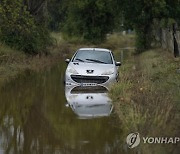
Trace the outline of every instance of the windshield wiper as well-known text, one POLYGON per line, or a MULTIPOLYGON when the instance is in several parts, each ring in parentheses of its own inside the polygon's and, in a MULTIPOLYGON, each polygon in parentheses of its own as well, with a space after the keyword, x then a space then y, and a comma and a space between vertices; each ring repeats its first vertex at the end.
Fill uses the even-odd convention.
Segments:
POLYGON ((84 60, 78 58, 74 59, 77 60, 81 62, 84 62, 84 60))
POLYGON ((86 60, 99 63, 108 64, 104 62, 99 60, 93 59, 86 59, 86 60))

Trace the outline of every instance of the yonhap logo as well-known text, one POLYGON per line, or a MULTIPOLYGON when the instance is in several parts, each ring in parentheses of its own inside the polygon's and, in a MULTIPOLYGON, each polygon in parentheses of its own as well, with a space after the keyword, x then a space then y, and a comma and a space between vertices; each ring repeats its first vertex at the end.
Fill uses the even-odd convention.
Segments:
MULTIPOLYGON (((142 138, 141 137, 142 143, 147 144, 178 144, 180 141, 180 137, 143 137, 142 138)), ((127 136, 126 141, 129 148, 133 148, 138 146, 140 143, 140 136, 138 132, 134 133, 131 133, 127 136)))
POLYGON ((126 141, 127 143, 129 148, 133 148, 139 145, 140 143, 140 138, 139 133, 135 132, 137 133, 132 133, 127 136, 126 141))

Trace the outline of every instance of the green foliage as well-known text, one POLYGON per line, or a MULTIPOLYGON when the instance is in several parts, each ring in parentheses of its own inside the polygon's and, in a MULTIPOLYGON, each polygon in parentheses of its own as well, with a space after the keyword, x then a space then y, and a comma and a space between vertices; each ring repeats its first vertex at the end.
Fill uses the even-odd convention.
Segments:
POLYGON ((123 6, 126 23, 127 26, 133 26, 135 29, 137 33, 137 36, 136 45, 139 53, 149 48, 151 43, 151 37, 152 39, 151 32, 151 27, 153 23, 153 19, 155 18, 159 18, 160 17, 166 13, 165 2, 164 0, 155 1, 153 0, 145 0, 143 1, 135 0, 132 2, 129 0, 126 1, 124 0, 123 6))
POLYGON ((62 0, 49 0, 48 5, 49 22, 48 25, 49 29, 53 31, 59 31, 61 28, 66 16, 67 12, 67 10, 66 12, 68 6, 66 5, 68 4, 67 0, 66 1, 62 0))
MULTIPOLYGON (((141 52, 149 48, 150 48, 153 36, 152 35, 152 27, 154 19, 161 21, 161 20, 168 21, 167 23, 171 23, 179 20, 180 12, 180 1, 178 0, 170 1, 172 0, 145 0, 141 1, 137 0, 131 1, 133 0, 122 0, 122 5, 121 9, 123 10, 123 14, 125 19, 125 24, 126 28, 131 27, 132 27, 136 30, 137 34, 137 44, 138 52, 141 52)), ((159 27, 160 29, 160 24, 159 27)))
POLYGON ((15 1, 7 0, 3 0, 0 4, 0 41, 3 42, 8 45, 17 49, 25 51, 27 53, 36 54, 40 52, 45 51, 46 47, 46 46, 50 44, 50 37, 48 31, 45 26, 38 25, 35 20, 34 18, 27 9, 26 5, 23 4, 23 0, 13 0, 15 1))
POLYGON ((104 41, 106 38, 106 34, 116 31, 120 31, 124 29, 135 29, 137 34, 136 45, 139 53, 151 47, 152 42, 154 37, 152 31, 154 27, 154 21, 160 24, 155 27, 169 27, 176 22, 180 23, 180 1, 178 0, 137 0, 71 0, 43 0, 39 1, 31 0, 0 0, 0 41, 5 43, 8 45, 17 49, 23 50, 28 53, 37 53, 46 51, 46 47, 52 43, 47 27, 53 31, 59 31, 63 32, 63 36, 68 40, 85 41, 92 43, 98 43, 104 41))
POLYGON ((114 3, 113 0, 105 1, 107 0, 85 0, 87 1, 81 0, 76 0, 72 1, 69 1, 69 5, 67 12, 67 17, 63 29, 66 34, 71 37, 76 36, 88 41, 91 42, 95 43, 103 41, 105 38, 106 34, 112 31, 114 23, 114 18, 113 7, 114 3))
POLYGON ((141 29, 139 29, 139 27, 134 28, 136 29, 136 35, 137 33, 136 38, 136 53, 140 53, 150 48, 151 47, 151 43, 153 38, 152 34, 152 30, 151 23, 149 26, 148 24, 146 25, 141 27, 141 29))

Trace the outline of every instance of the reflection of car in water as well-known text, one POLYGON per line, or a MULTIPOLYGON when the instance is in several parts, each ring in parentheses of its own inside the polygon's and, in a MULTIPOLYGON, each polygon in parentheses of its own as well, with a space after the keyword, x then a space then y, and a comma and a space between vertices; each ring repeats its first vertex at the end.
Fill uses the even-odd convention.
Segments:
POLYGON ((66 86, 65 88, 65 92, 66 98, 68 103, 67 106, 70 106, 74 112, 76 114, 80 117, 78 118, 90 118, 99 117, 108 116, 111 114, 113 107, 111 101, 112 100, 108 97, 107 90, 106 88, 101 86, 89 87, 84 87, 76 86, 78 87, 72 86, 66 86))
POLYGON ((113 55, 111 51, 107 49, 95 48, 80 48, 74 55, 71 60, 69 59, 65 59, 68 64, 65 75, 65 81, 66 85, 79 85, 88 86, 105 85, 116 82, 118 78, 118 68, 121 64, 120 62, 116 62, 113 55))

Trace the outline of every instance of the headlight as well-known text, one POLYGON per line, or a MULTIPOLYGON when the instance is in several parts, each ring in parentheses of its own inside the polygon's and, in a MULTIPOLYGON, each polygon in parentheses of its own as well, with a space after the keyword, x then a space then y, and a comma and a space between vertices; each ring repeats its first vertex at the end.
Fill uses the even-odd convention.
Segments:
POLYGON ((67 70, 67 72, 74 74, 79 74, 74 68, 70 67, 68 67, 67 70))
POLYGON ((102 75, 110 75, 114 73, 114 71, 112 70, 108 70, 110 71, 106 71, 101 74, 102 75))

